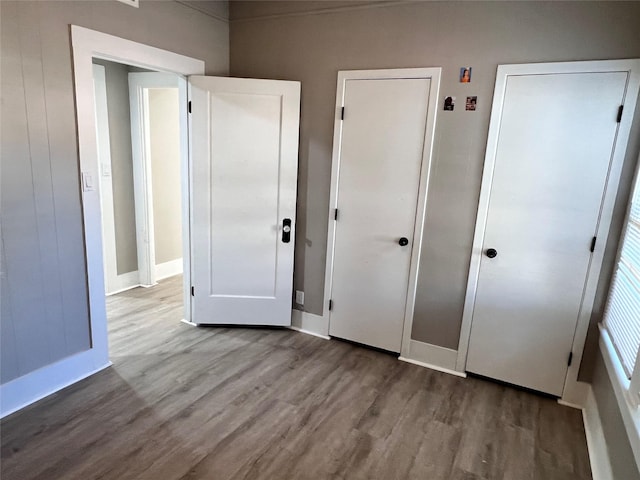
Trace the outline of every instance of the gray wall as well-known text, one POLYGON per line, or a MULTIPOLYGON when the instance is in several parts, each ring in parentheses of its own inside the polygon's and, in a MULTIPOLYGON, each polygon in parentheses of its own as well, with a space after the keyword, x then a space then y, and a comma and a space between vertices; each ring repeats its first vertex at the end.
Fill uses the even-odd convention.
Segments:
POLYGON ((116 254, 117 274, 119 275, 138 270, 133 177, 131 131, 128 74, 131 70, 130 66, 98 59, 94 59, 93 63, 105 66, 105 70, 111 162, 116 254))
MULTIPOLYGON (((412 338, 457 350, 496 70, 498 64, 640 57, 640 37, 638 30, 640 3, 628 2, 430 2, 367 6, 350 2, 231 2, 231 75, 287 79, 302 81, 302 104, 295 288, 305 291, 305 310, 319 315, 322 311, 336 81, 338 70, 442 66, 441 101, 445 95, 457 96, 457 110, 438 114, 424 238, 412 338), (472 83, 460 85, 458 78, 460 66, 473 66, 472 83), (464 96, 478 95, 477 112, 464 112, 464 96), (313 15, 302 12, 318 8, 313 15)), ((614 238, 618 233, 638 148, 639 121, 635 121, 614 228, 614 238)), ((607 266, 615 254, 615 237, 607 254, 607 266)), ((606 266, 601 285, 606 290, 610 268, 606 266)))
POLYGON ((180 146, 179 115, 179 101, 177 88, 157 88, 149 90, 150 146, 154 223, 155 263, 159 264, 173 260, 182 258, 182 223, 181 200, 180 146))
POLYGON ((3 383, 90 347, 89 319, 79 176, 70 36, 69 23, 82 26, 205 60, 207 74, 228 74, 228 23, 203 14, 187 6, 174 2, 143 2, 138 9, 113 1, 40 2, 36 1, 0 2, 1 30, 1 115, 4 120, 0 127, 2 234, 2 308, 0 321, 1 351, 1 379, 3 383))
POLYGON ((614 479, 635 480, 640 480, 640 476, 626 432, 613 389, 602 357, 602 353, 598 350, 596 357, 592 386, 596 400, 611 463, 614 479))

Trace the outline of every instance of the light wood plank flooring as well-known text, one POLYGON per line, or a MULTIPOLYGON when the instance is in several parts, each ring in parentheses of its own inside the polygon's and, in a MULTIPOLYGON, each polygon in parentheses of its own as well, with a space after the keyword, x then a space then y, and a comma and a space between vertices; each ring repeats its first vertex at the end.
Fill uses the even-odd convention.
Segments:
POLYGON ((329 341, 284 329, 196 328, 177 322, 181 317, 180 277, 174 277, 151 289, 137 289, 108 298, 111 352, 114 366, 2 420, 2 480, 177 479, 351 479, 442 479, 575 480, 592 478, 580 411, 558 405, 554 400, 475 378, 463 379, 401 362, 392 356, 339 341, 329 341))

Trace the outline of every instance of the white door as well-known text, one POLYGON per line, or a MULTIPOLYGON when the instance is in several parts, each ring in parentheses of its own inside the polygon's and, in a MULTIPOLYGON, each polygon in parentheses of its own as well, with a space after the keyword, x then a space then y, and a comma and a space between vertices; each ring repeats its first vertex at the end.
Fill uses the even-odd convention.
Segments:
POLYGON ((335 233, 329 334, 333 336, 400 353, 416 221, 416 216, 431 84, 431 78, 393 78, 389 79, 345 79, 343 96, 344 114, 342 124, 337 192, 338 209, 335 233))
POLYGON ((289 325, 291 317, 297 174, 300 82, 192 76, 189 81, 192 188, 192 321, 197 324, 289 325))
POLYGON ((562 394, 569 359, 592 255, 592 240, 597 230, 602 201, 619 124, 616 120, 619 106, 623 103, 628 74, 624 72, 576 73, 508 76, 501 112, 493 111, 491 116, 501 116, 476 295, 466 369, 472 372, 558 396, 562 394))

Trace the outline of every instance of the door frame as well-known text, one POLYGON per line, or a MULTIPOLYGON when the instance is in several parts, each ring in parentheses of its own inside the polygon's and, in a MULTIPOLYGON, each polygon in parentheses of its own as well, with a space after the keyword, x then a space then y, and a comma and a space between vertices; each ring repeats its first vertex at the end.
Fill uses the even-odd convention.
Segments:
MULTIPOLYGON (((187 75, 204 75, 204 61, 146 45, 82 27, 71 25, 71 33, 78 136, 79 162, 82 186, 81 199, 82 203, 91 334, 91 350, 93 363, 100 366, 108 365, 108 341, 103 262, 101 212, 99 189, 99 170, 95 124, 95 104, 94 100, 92 58, 99 58, 152 70, 178 74, 179 80, 181 147, 182 201, 183 218, 191 218, 189 212, 190 180, 189 174, 187 116, 187 75)), ((185 321, 189 322, 191 318, 190 286, 190 229, 183 229, 183 248, 188 253, 183 257, 184 273, 184 299, 185 321)))
MULTIPOLYGON (((629 72, 625 93, 623 114, 619 125, 601 206, 600 215, 596 230, 597 241, 589 266, 572 346, 573 360, 567 371, 562 398, 562 402, 573 405, 580 405, 585 397, 587 384, 578 381, 578 375, 584 351, 584 347, 613 214, 614 207, 624 161, 640 84, 640 60, 607 60, 603 61, 568 62, 529 64, 498 65, 497 72, 477 216, 473 241, 456 364, 456 371, 465 372, 483 247, 500 129, 506 91, 509 76, 609 72, 629 72)), ((616 109, 612 105, 612 121, 615 121, 616 109)))
MULTIPOLYGON (((180 88, 178 77, 174 74, 155 72, 133 72, 128 74, 129 88, 133 174, 136 233, 136 246, 138 265, 139 285, 147 287, 157 284, 157 278, 155 254, 155 243, 152 174, 152 164, 150 156, 150 127, 148 93, 149 88, 180 88)), ((181 216, 182 230, 188 229, 189 216, 181 216)), ((183 246, 183 257, 190 251, 183 246)))
POLYGON ((427 194, 432 160, 440 82, 442 67, 422 68, 338 71, 336 102, 335 107, 331 181, 329 204, 328 232, 323 311, 323 317, 328 318, 326 335, 328 335, 331 313, 328 308, 332 290, 335 246, 336 221, 333 214, 338 205, 338 189, 342 144, 342 114, 347 80, 405 79, 420 78, 430 78, 429 100, 420 175, 414 232, 411 244, 411 256, 402 335, 401 357, 408 357, 417 288, 419 262, 422 246, 422 238, 426 209, 427 194))
POLYGON ((119 290, 120 284, 118 283, 114 215, 113 206, 112 175, 111 171, 110 132, 108 122, 108 107, 106 87, 106 71, 103 65, 93 64, 94 83, 95 87, 96 121, 98 133, 97 137, 104 139, 98 143, 99 181, 101 187, 99 191, 100 195, 102 228, 102 234, 105 281, 105 291, 107 295, 114 293, 119 290))

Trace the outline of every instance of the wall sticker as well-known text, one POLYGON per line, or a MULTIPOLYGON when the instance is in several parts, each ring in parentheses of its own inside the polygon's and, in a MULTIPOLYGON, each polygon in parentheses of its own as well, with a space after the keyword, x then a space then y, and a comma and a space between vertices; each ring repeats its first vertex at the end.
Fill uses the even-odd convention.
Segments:
POLYGON ((460 83, 471 83, 472 68, 473 67, 461 67, 460 70, 460 83))
POLYGON ((456 97, 448 96, 444 98, 444 106, 443 110, 448 111, 452 111, 454 110, 456 97))
POLYGON ((470 111, 474 111, 476 110, 477 100, 477 96, 469 96, 467 97, 466 98, 466 105, 465 110, 470 111))

